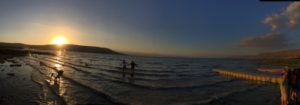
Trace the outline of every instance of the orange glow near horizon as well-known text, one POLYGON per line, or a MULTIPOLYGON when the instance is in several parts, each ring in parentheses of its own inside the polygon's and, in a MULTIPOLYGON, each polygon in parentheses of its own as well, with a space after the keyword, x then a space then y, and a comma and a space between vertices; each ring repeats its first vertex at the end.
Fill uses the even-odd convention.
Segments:
POLYGON ((53 38, 51 44, 54 44, 60 46, 66 44, 68 44, 68 40, 63 36, 57 36, 53 38))

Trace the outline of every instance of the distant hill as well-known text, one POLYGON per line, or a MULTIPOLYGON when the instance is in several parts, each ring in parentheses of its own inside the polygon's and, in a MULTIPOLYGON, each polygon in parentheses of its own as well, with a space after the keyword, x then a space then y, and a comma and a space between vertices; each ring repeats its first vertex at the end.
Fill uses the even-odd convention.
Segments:
POLYGON ((31 45, 19 43, 10 43, 0 42, 0 49, 26 49, 43 50, 53 50, 64 49, 68 51, 81 52, 95 53, 112 54, 121 54, 121 53, 114 51, 108 48, 97 47, 93 46, 85 46, 81 45, 67 44, 62 46, 52 45, 31 45))
POLYGON ((286 50, 280 51, 270 52, 262 53, 255 55, 251 55, 237 56, 232 56, 227 58, 242 59, 300 59, 300 49, 293 49, 291 50, 286 50))
POLYGON ((262 58, 271 58, 286 59, 292 59, 297 58, 295 59, 300 59, 300 49, 295 49, 291 50, 287 50, 274 52, 262 53, 257 55, 257 57, 262 58))

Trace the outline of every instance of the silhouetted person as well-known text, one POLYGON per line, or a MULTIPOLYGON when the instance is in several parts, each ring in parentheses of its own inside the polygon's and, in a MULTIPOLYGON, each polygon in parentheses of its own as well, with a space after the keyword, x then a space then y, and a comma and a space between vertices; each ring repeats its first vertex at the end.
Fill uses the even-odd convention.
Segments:
POLYGON ((300 85, 300 82, 296 80, 300 80, 300 75, 298 71, 298 69, 291 68, 287 66, 286 66, 282 69, 270 69, 258 68, 257 70, 264 72, 272 73, 276 74, 280 73, 281 74, 278 80, 279 86, 280 86, 281 96, 281 105, 297 105, 297 102, 299 105, 297 98, 298 100, 298 96, 297 93, 300 87, 297 85, 300 85))
POLYGON ((133 61, 132 60, 130 64, 131 66, 131 77, 135 76, 134 75, 135 67, 137 67, 137 64, 133 61))
POLYGON ((297 70, 293 69, 291 72, 290 83, 291 88, 290 86, 291 90, 290 91, 291 100, 296 100, 297 96, 297 90, 298 92, 297 87, 297 70))
POLYGON ((122 60, 122 67, 123 77, 125 77, 125 70, 127 69, 126 64, 127 66, 127 62, 124 60, 122 60))
POLYGON ((60 79, 63 74, 64 71, 63 70, 59 70, 58 72, 57 70, 57 76, 56 74, 55 80, 60 79))
POLYGON ((289 69, 288 67, 284 67, 284 69, 283 69, 279 78, 279 83, 281 94, 281 105, 288 105, 289 99, 289 93, 288 95, 289 91, 288 81, 289 83, 288 78, 289 69))

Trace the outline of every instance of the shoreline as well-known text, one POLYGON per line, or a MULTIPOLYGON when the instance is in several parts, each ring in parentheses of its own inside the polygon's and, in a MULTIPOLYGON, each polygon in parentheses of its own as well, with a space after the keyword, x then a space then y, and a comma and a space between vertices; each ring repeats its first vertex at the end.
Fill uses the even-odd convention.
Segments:
POLYGON ((62 103, 50 92, 45 90, 50 90, 48 89, 44 89, 44 87, 40 84, 39 84, 34 80, 33 75, 37 75, 37 72, 34 70, 29 66, 22 62, 19 62, 13 59, 19 59, 19 57, 17 58, 11 58, 7 57, 7 59, 0 66, 1 71, 0 72, 0 84, 1 82, 0 89, 0 104, 7 105, 22 105, 26 104, 35 105, 41 105, 51 103, 58 104, 62 103), (10 66, 13 64, 20 64, 20 66, 10 66), (47 97, 43 96, 47 93, 47 97))
POLYGON ((79 104, 91 104, 120 105, 124 105, 114 101, 107 96, 103 94, 96 92, 96 93, 90 89, 86 87, 82 87, 81 85, 71 85, 75 83, 66 78, 62 78, 58 84, 52 84, 48 80, 52 80, 48 77, 47 70, 43 67, 38 65, 38 62, 32 63, 27 56, 28 52, 21 51, 23 52, 15 55, 9 54, 5 55, 1 55, 1 59, 4 63, 0 63, 0 105, 49 105, 47 104, 56 105, 79 104), (77 91, 85 91, 83 96, 93 96, 96 98, 83 98, 73 93, 77 91), (87 100, 85 99, 91 100, 85 102, 78 99, 87 100))
MULTIPOLYGON (((16 55, 16 56, 5 56, 4 64, 0 64, 0 104, 9 105, 17 105, 28 104, 32 105, 39 104, 55 104, 59 105, 70 104, 103 104, 112 105, 126 103, 124 104, 129 104, 132 100, 129 103, 128 100, 114 100, 115 98, 109 98, 111 97, 104 94, 100 94, 104 91, 97 91, 98 88, 88 86, 89 82, 85 82, 81 81, 80 82, 81 78, 67 78, 65 77, 76 76, 71 73, 79 73, 76 75, 81 75, 80 73, 76 72, 71 68, 64 66, 65 71, 64 76, 58 84, 47 84, 49 79, 50 81, 49 75, 56 70, 54 65, 59 63, 52 62, 52 63, 47 62, 50 67, 42 66, 38 63, 46 60, 41 57, 37 57, 40 55, 33 55, 32 57, 25 57, 29 56, 28 52, 24 52, 26 53, 21 53, 24 57, 16 55), (11 64, 19 64, 22 66, 11 66, 11 64), (33 58, 39 59, 36 62, 33 58)), ((241 91, 234 91, 227 95, 222 98, 222 94, 216 94, 221 98, 213 99, 209 102, 205 104, 210 105, 219 105, 223 103, 231 103, 238 100, 243 100, 239 103, 248 102, 242 98, 238 98, 243 94, 238 93, 241 92, 250 93, 253 95, 246 96, 255 100, 258 98, 253 98, 253 96, 260 95, 266 95, 256 103, 264 102, 265 103, 269 103, 274 98, 266 98, 270 95, 263 93, 270 88, 273 90, 267 91, 270 94, 274 94, 275 91, 278 96, 277 87, 271 86, 264 88, 260 88, 264 86, 259 86, 258 88, 250 89, 240 85, 241 91), (255 90, 257 89, 263 89, 261 90, 255 90)), ((137 97, 141 101, 135 101, 143 103, 147 101, 142 98, 137 97)), ((135 92, 137 90, 133 88, 132 92, 135 92)), ((181 102, 185 103, 187 101, 178 101, 179 103, 181 102)), ((200 90, 202 89, 195 88, 195 90, 200 90)), ((168 99, 165 99, 166 102, 169 102, 168 99)), ((276 101, 271 103, 280 103, 276 101)), ((134 98, 137 96, 130 96, 134 98)), ((165 91, 161 92, 165 94, 165 91)), ((223 94, 227 94, 226 92, 223 94)), ((121 97, 121 95, 117 97, 121 97)), ((154 99, 154 101, 158 99, 154 99)), ((185 90, 182 91, 185 92, 185 90)))
POLYGON ((53 96, 50 92, 46 92, 45 89, 32 78, 32 75, 36 75, 36 71, 22 61, 21 61, 17 59, 22 59, 22 57, 29 56, 30 53, 39 54, 54 55, 50 53, 26 50, 6 49, 0 49, 0 104, 3 105, 22 105, 26 104, 31 105, 40 105, 53 103, 54 104, 61 104, 59 103, 57 97, 53 96), (44 94, 48 94, 46 99, 44 95, 44 94))
POLYGON ((29 56, 27 55, 34 54, 49 55, 55 55, 55 54, 48 52, 35 51, 31 50, 24 50, 12 49, 8 49, 0 48, 0 64, 4 63, 5 61, 14 57, 29 56))

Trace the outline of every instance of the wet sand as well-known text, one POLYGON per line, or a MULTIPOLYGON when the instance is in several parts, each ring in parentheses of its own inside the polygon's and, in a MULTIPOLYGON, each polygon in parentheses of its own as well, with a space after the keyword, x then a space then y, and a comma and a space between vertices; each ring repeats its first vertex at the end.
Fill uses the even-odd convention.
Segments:
POLYGON ((0 65, 0 105, 70 105, 81 104, 85 105, 89 104, 98 105, 113 105, 118 104, 111 101, 106 95, 99 93, 93 91, 93 90, 79 84, 73 81, 68 80, 68 78, 62 77, 59 81, 55 81, 48 77, 49 75, 45 72, 46 70, 37 64, 38 65, 31 65, 27 62, 28 58, 26 57, 16 57, 12 58, 7 56, 0 65))
POLYGON ((31 77, 33 74, 32 68, 24 64, 20 63, 17 63, 22 65, 18 67, 12 67, 10 66, 14 63, 5 61, 5 62, 0 65, 0 104, 3 105, 28 105, 47 104, 56 101, 55 97, 51 97, 52 96, 50 92, 46 92, 47 93, 49 97, 47 97, 46 101, 43 101, 43 94, 45 94, 45 90, 44 92, 41 87, 41 86, 34 82, 31 77))
MULTIPOLYGON (((33 75, 36 75, 36 71, 34 71, 31 67, 27 65, 23 62, 16 60, 28 55, 30 51, 23 50, 5 49, 1 48, 0 51, 0 104, 3 105, 46 105, 50 104, 55 105, 63 103, 53 94, 45 89, 43 89, 41 85, 37 83, 32 79, 33 75)), ((50 55, 50 53, 45 53, 41 52, 41 54, 45 54, 50 55)), ((40 52, 35 52, 38 53, 40 52)))

